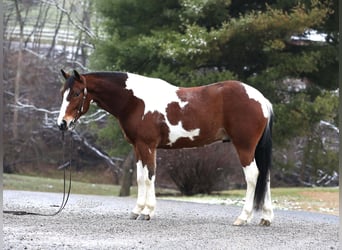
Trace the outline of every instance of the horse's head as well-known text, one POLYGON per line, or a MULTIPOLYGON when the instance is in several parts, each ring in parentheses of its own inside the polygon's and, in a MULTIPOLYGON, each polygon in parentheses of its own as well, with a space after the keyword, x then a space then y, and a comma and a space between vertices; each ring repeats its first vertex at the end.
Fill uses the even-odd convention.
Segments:
POLYGON ((74 70, 72 75, 69 74, 61 70, 63 76, 66 80, 61 92, 63 100, 62 103, 57 121, 58 128, 63 131, 73 128, 76 122, 82 115, 88 111, 90 103, 90 98, 87 94, 87 86, 85 77, 81 75, 75 70, 74 70))

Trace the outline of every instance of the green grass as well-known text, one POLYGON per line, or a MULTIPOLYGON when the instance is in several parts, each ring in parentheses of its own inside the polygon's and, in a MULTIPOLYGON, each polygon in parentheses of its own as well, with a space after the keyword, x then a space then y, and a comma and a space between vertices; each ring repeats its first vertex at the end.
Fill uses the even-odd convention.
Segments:
MULTIPOLYGON (((3 174, 4 189, 33 191, 48 192, 63 192, 63 180, 59 179, 44 177, 39 177, 11 174, 3 174)), ((72 180, 72 192, 80 194, 110 195, 118 195, 119 193, 120 186, 116 185, 102 184, 96 184, 77 181, 72 180)), ((339 189, 335 187, 327 188, 322 188, 319 187, 315 188, 272 188, 272 199, 290 199, 294 200, 299 199, 306 199, 302 193, 306 191, 315 192, 319 192, 338 193, 339 189)), ((221 198, 219 199, 234 198, 244 198, 245 194, 245 190, 231 190, 216 192, 211 195, 196 195, 189 197, 182 197, 181 199, 187 200, 210 199, 221 198)), ((179 193, 175 191, 164 189, 157 189, 156 192, 161 196, 170 197, 174 196, 178 197, 179 193)), ((132 187, 132 195, 136 195, 136 187, 132 187)), ((67 174, 67 180, 69 177, 67 174)), ((68 186, 68 179, 67 184, 68 186)))
MULTIPOLYGON (((13 190, 37 191, 44 192, 63 192, 63 180, 59 179, 36 177, 11 174, 3 174, 4 189, 13 190)), ((115 185, 86 183, 72 180, 71 193, 83 194, 106 195, 119 195, 119 186, 115 185)), ((68 189, 69 180, 67 175, 66 186, 68 189)))

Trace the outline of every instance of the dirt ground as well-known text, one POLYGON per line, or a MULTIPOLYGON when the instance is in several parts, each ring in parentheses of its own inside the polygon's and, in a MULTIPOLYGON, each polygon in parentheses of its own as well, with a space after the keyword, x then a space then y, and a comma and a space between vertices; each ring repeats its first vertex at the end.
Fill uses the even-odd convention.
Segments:
MULTIPOLYGON (((248 225, 241 227, 232 226, 233 221, 240 213, 242 207, 222 205, 203 204, 165 200, 158 200, 156 217, 149 221, 136 221, 128 219, 129 213, 135 203, 135 199, 103 196, 76 195, 72 194, 64 211, 55 217, 34 216, 30 215, 18 216, 4 213, 4 249, 165 249, 287 249, 339 249, 338 233, 339 225, 339 220, 338 216, 307 212, 275 210, 275 219, 271 227, 261 227, 257 225, 261 214, 256 214, 252 222, 248 225)), ((38 212, 55 212, 61 200, 63 194, 16 191, 4 191, 3 197, 4 203, 4 210, 22 210, 38 212)))

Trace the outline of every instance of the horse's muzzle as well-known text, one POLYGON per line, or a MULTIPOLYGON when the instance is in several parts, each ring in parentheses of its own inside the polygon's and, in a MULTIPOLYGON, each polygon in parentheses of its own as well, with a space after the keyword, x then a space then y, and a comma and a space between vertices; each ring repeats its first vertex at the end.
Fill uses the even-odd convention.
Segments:
POLYGON ((68 129, 67 122, 64 120, 63 119, 61 124, 58 124, 59 129, 62 131, 66 131, 68 129))

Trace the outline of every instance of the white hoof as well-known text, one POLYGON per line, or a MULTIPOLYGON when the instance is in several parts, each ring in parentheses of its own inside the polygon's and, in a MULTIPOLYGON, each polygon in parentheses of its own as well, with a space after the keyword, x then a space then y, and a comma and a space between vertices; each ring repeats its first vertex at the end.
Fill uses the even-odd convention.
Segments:
POLYGON ((247 220, 243 220, 239 218, 232 224, 235 226, 242 226, 247 224, 247 220))

